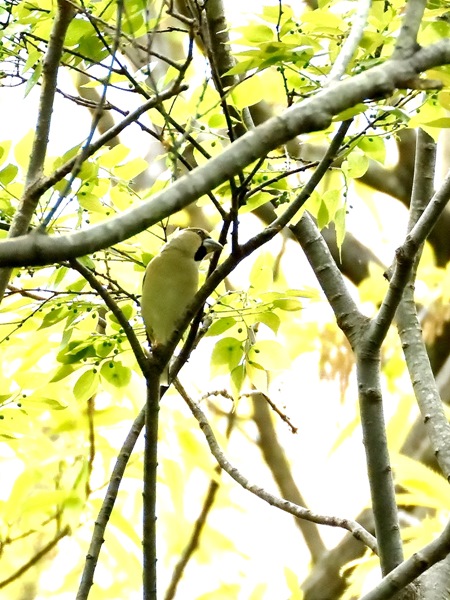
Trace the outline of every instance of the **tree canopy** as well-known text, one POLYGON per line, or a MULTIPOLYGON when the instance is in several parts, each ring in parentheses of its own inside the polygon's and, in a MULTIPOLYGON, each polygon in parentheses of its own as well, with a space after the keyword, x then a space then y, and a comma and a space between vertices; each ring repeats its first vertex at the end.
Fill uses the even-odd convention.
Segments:
POLYGON ((241 6, 216 0, 43 0, 6 0, 0 4, 1 104, 5 125, 0 140, 0 352, 1 356, 0 427, 3 469, 0 532, 2 567, 0 598, 140 598, 360 600, 446 598, 450 587, 448 483, 450 475, 448 262, 450 258, 448 134, 450 99, 450 20, 446 1, 260 1, 241 6), (201 266, 201 287, 167 344, 150 348, 140 313, 141 283, 147 265, 176 230, 188 226, 205 228, 225 249, 201 266), (170 364, 170 387, 160 386, 160 374, 170 364))

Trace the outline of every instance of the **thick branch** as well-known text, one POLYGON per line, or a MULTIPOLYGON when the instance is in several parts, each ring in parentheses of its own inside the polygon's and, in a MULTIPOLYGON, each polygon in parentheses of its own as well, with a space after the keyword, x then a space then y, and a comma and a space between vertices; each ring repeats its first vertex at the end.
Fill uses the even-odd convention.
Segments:
POLYGON ((206 164, 181 178, 168 189, 156 195, 152 200, 112 218, 107 222, 73 234, 56 238, 36 235, 16 240, 9 240, 0 245, 0 266, 14 266, 47 264, 56 260, 83 255, 113 245, 134 235, 180 210, 241 171, 247 165, 298 135, 328 127, 333 116, 367 98, 390 94, 398 87, 403 87, 423 70, 450 62, 450 40, 444 39, 438 43, 420 50, 410 58, 403 60, 392 60, 321 91, 315 96, 307 99, 247 133, 206 164))
POLYGON ((415 553, 385 577, 372 591, 360 598, 360 600, 387 600, 393 598, 395 593, 403 588, 439 561, 445 558, 450 552, 450 524, 447 524, 444 530, 440 536, 420 551, 415 553))

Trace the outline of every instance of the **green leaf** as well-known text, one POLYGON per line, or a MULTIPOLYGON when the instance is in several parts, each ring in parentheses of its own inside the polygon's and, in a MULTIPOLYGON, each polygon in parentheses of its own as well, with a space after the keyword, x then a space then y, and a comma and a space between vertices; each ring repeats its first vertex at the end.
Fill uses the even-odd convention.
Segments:
POLYGON ((11 141, 9 140, 5 140, 7 141, 0 142, 0 164, 4 163, 8 157, 11 146, 11 141))
POLYGON ((90 212, 101 213, 105 213, 106 209, 100 201, 96 195, 88 193, 83 192, 78 194, 77 197, 80 207, 90 212))
POLYGON ((386 149, 385 142, 383 138, 378 136, 363 136, 359 141, 357 145, 363 152, 371 158, 383 164, 384 164, 386 156, 386 149))
POLYGON ((281 323, 281 319, 275 312, 271 311, 267 311, 259 314, 258 317, 258 321, 263 324, 270 328, 274 333, 277 333, 281 323))
POLYGON ((28 164, 34 137, 34 133, 31 129, 14 147, 14 156, 19 166, 25 171, 28 165, 28 164))
POLYGON ((32 75, 28 80, 25 87, 25 91, 24 96, 26 97, 35 85, 39 80, 42 73, 42 63, 39 63, 36 67, 32 75))
MULTIPOLYGON (((135 309, 131 303, 122 304, 120 308, 126 320, 130 320, 135 313, 135 309)), ((119 329, 122 327, 112 312, 107 312, 107 316, 110 321, 112 325, 116 325, 115 329, 119 329)))
POLYGON ((253 265, 250 275, 249 280, 251 287, 253 287, 255 291, 267 291, 273 284, 273 258, 269 253, 265 252, 258 256, 253 265))
POLYGON ((266 192, 261 191, 251 195, 246 201, 245 205, 240 208, 239 212, 242 214, 248 213, 253 211, 257 208, 269 202, 273 199, 272 195, 266 192))
POLYGON ((346 209, 347 208, 343 207, 336 212, 334 224, 335 224, 336 234, 336 242, 339 249, 341 248, 345 237, 346 229, 346 209))
POLYGON ((39 329, 43 329, 51 326, 65 319, 69 312, 67 305, 62 305, 64 306, 54 307, 45 315, 39 328, 39 329))
POLYGON ((98 388, 99 380, 99 375, 96 369, 89 369, 82 374, 78 379, 73 388, 73 393, 76 399, 80 402, 85 402, 95 394, 98 388))
POLYGON ((126 387, 129 383, 131 379, 131 370, 127 367, 123 365, 121 361, 117 360, 111 361, 103 363, 100 372, 101 376, 109 383, 116 388, 121 388, 126 387))
POLYGON ((112 169, 113 174, 121 179, 128 180, 132 179, 147 169, 149 165, 144 159, 140 158, 136 158, 123 165, 116 167, 112 169))
POLYGON ((113 352, 117 345, 115 338, 104 338, 97 340, 94 344, 96 355, 99 357, 104 358, 108 356, 113 352))
POLYGON ((449 128, 450 126, 450 118, 448 117, 443 117, 438 119, 429 121, 423 124, 427 127, 440 128, 449 128))
POLYGON ((12 164, 8 164, 7 166, 3 168, 0 172, 0 181, 2 185, 6 186, 14 180, 18 172, 18 168, 17 166, 12 164))
POLYGON ((345 121, 359 114, 366 112, 367 106, 361 103, 343 111, 334 117, 333 120, 335 122, 340 122, 345 121))
POLYGON ((274 32, 271 28, 266 25, 256 25, 252 24, 251 26, 244 27, 236 30, 244 32, 244 38, 246 43, 253 44, 258 44, 262 42, 266 42, 270 41, 274 39, 274 32))
POLYGON ((69 342, 57 355, 58 362, 65 364, 71 364, 79 362, 83 359, 95 356, 95 352, 94 348, 92 344, 92 340, 84 341, 74 341, 69 342))
POLYGON ((353 178, 359 178, 363 176, 366 172, 368 168, 369 164, 367 156, 361 153, 353 151, 348 155, 346 160, 342 163, 342 170, 348 177, 353 178))
POLYGON ((286 582, 288 586, 289 590, 289 600, 303 600, 304 595, 300 587, 299 582, 298 574, 287 567, 285 567, 284 571, 286 582))
POLYGON ((102 166, 106 168, 110 168, 115 167, 124 161, 130 152, 129 148, 122 144, 119 144, 108 150, 98 158, 98 163, 102 166))
POLYGON ((233 317, 222 317, 213 322, 213 324, 209 327, 207 332, 207 336, 213 336, 220 335, 232 327, 236 323, 236 319, 233 317))
POLYGON ((50 383, 57 382, 67 377, 73 373, 76 369, 77 368, 72 365, 66 364, 57 369, 57 370, 50 381, 50 383))
POLYGON ((339 190, 331 189, 333 190, 328 190, 323 194, 321 198, 323 203, 327 204, 326 205, 329 216, 329 222, 333 220, 335 216, 337 210, 342 203, 342 195, 339 190))
POLYGON ((226 337, 217 342, 213 350, 211 358, 211 369, 214 375, 228 373, 238 366, 243 357, 244 352, 242 346, 242 342, 235 338, 230 337, 226 337))
POLYGON ((317 224, 319 229, 321 230, 328 225, 330 219, 329 218, 329 213, 326 205, 325 202, 321 202, 318 213, 317 214, 317 224))
POLYGON ((240 364, 232 370, 230 375, 232 392, 233 397, 236 402, 239 397, 246 375, 246 369, 245 364, 240 364))
POLYGON ((255 75, 241 82, 231 93, 231 95, 233 102, 238 109, 242 109, 249 106, 256 104, 263 99, 266 91, 259 77, 255 75))
POLYGON ((304 307, 300 301, 293 298, 281 298, 273 300, 273 305, 274 307, 284 311, 297 311, 302 309, 304 307))

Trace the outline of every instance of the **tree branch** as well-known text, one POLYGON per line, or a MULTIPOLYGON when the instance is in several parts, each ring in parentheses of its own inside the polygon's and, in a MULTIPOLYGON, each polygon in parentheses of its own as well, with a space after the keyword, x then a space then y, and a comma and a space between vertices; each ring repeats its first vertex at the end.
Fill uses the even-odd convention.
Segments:
MULTIPOLYGON (((329 126, 334 115, 368 98, 392 93, 398 87, 405 87, 419 72, 450 62, 450 40, 446 39, 420 50, 411 57, 403 60, 390 60, 365 72, 340 82, 278 115, 245 134, 212 160, 176 181, 170 188, 154 196, 152 200, 118 215, 107 222, 66 236, 52 237, 33 235, 4 242, 0 245, 0 266, 37 265, 83 255, 117 243, 138 233, 184 208, 201 196, 240 172, 244 167, 280 145, 285 143, 299 134, 323 129, 329 126)), ((41 186, 39 193, 44 191, 41 186)))
MULTIPOLYGON (((56 91, 58 70, 63 50, 63 44, 67 30, 75 14, 75 9, 65 0, 58 0, 56 15, 50 37, 47 52, 43 61, 42 82, 35 133, 26 178, 25 189, 17 210, 14 215, 8 235, 9 239, 23 235, 27 232, 36 209, 39 197, 33 197, 30 191, 41 176, 46 155, 55 95, 56 91)), ((3 298, 11 273, 11 269, 0 269, 0 303, 3 298)))
POLYGON ((231 465, 221 450, 205 415, 198 405, 192 400, 182 387, 178 380, 177 385, 177 390, 182 396, 197 421, 206 439, 211 452, 223 470, 242 487, 260 498, 271 505, 302 519, 306 519, 314 523, 337 527, 341 527, 351 532, 354 537, 368 546, 373 552, 377 552, 376 542, 372 535, 361 527, 358 523, 348 519, 320 515, 286 500, 277 497, 258 486, 252 483, 239 472, 237 468, 231 465))

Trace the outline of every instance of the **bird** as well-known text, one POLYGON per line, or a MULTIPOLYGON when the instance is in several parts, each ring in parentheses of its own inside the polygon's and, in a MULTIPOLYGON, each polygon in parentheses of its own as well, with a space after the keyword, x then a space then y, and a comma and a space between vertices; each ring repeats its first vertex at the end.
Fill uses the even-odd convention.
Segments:
MULTIPOLYGON (((187 228, 177 231, 148 264, 143 278, 141 304, 141 313, 152 349, 167 342, 185 314, 186 310, 193 299, 199 287, 199 267, 201 260, 211 253, 223 249, 222 245, 211 238, 206 230, 199 228, 187 228)), ((167 384, 168 368, 161 374, 161 383, 167 384)))

